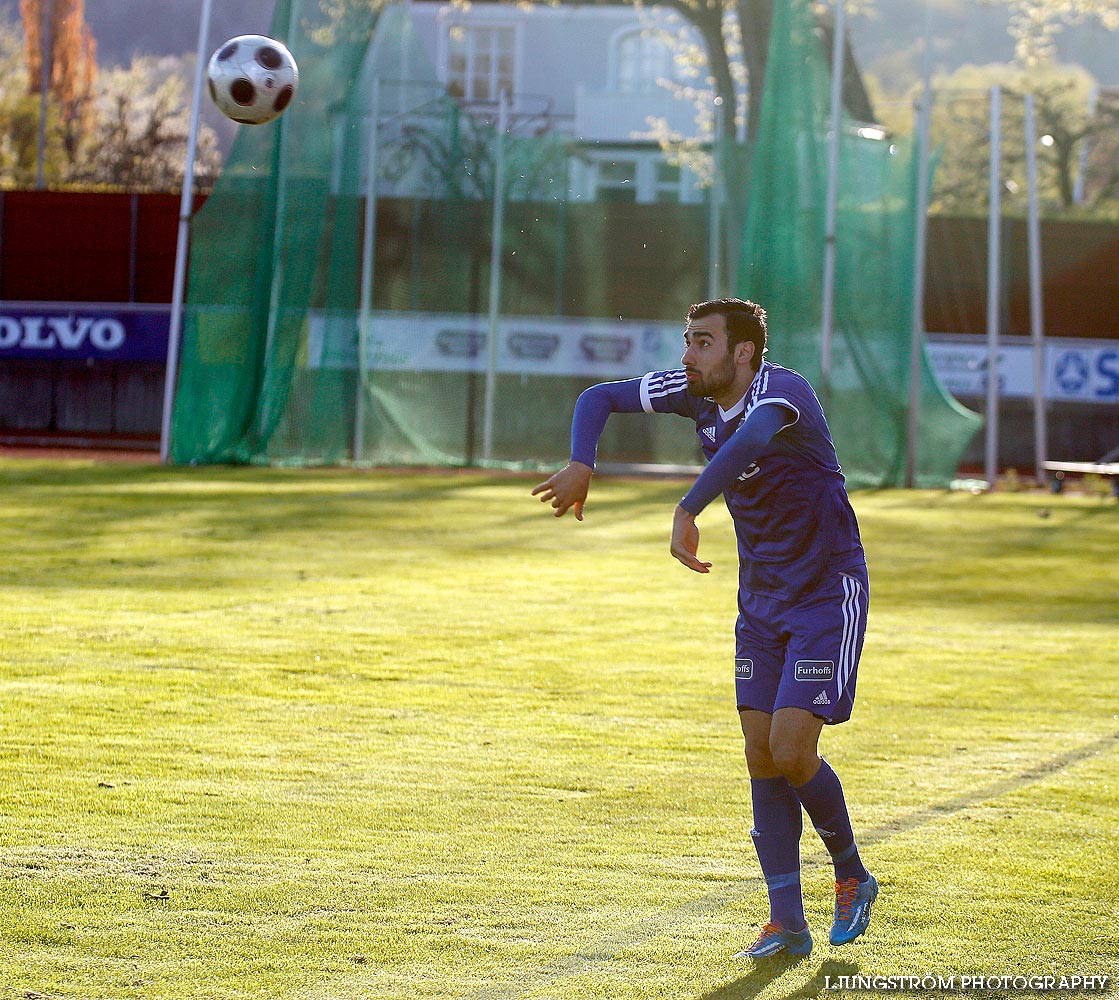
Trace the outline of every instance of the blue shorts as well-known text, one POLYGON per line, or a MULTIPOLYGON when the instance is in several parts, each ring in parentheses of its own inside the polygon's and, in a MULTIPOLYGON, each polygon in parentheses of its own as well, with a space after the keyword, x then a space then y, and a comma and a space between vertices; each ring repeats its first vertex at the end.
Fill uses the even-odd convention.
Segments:
POLYGON ((849 720, 854 702, 858 666, 866 629, 869 600, 869 585, 865 567, 835 573, 804 598, 792 603, 748 594, 740 595, 736 639, 735 681, 738 709, 755 709, 771 714, 778 708, 799 707, 822 718, 830 725, 849 720))

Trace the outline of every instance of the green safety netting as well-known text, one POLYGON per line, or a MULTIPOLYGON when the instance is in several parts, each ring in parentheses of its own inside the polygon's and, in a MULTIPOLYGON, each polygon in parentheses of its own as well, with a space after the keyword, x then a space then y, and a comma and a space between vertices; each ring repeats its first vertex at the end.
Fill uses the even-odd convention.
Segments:
MULTIPOLYGON (((501 107, 465 108, 439 85, 405 7, 395 6, 334 23, 315 0, 278 0, 271 33, 286 40, 302 69, 298 100, 276 124, 242 129, 214 192, 193 221, 189 286, 170 450, 174 462, 546 465, 565 460, 573 398, 589 383, 677 365, 686 306, 720 292, 756 298, 771 312, 771 359, 801 369, 826 397, 842 462, 853 485, 899 484, 905 461, 914 213, 913 159, 904 147, 845 134, 837 248, 835 334, 830 378, 824 386, 819 360, 828 72, 804 0, 778 4, 762 129, 751 151, 717 150, 723 181, 695 198, 640 203, 632 186, 587 183, 618 166, 607 146, 557 130, 546 105, 522 94, 503 120, 501 107), (720 288, 729 258, 738 260, 737 281, 720 288), (746 201, 744 221, 733 208, 746 201)), ((942 392, 924 364, 917 481, 943 485, 950 479, 977 421, 942 392)), ((684 421, 621 415, 610 423, 599 453, 604 461, 678 465, 700 460, 693 434, 684 421)))
MULTIPOLYGON (((912 142, 888 138, 844 116, 840 130, 835 228, 834 298, 829 372, 824 372, 824 277, 828 229, 826 215, 829 174, 830 76, 807 2, 776 3, 761 122, 755 146, 738 279, 739 292, 767 305, 771 329, 771 357, 805 374, 822 397, 847 481, 854 486, 900 485, 905 481, 909 414, 911 340, 916 238, 916 158, 912 142)), ((915 485, 944 486, 954 477, 961 455, 980 424, 980 417, 960 405, 941 388, 922 349, 920 361, 919 435, 914 472, 915 485)))

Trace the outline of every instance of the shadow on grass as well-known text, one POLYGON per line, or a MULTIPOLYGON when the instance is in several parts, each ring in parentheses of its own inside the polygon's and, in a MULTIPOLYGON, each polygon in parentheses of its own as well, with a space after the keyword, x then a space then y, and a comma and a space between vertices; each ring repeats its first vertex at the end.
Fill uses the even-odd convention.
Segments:
MULTIPOLYGON (((692 922, 722 908, 742 894, 740 885, 713 893, 667 914, 655 922, 639 923, 600 942, 593 948, 541 970, 529 982, 522 979, 515 983, 474 994, 472 1000, 511 1000, 548 987, 559 989, 559 984, 586 971, 590 962, 615 956, 622 947, 633 947, 664 933, 669 922, 692 922)), ((1114 750, 1119 743, 1119 732, 1102 735, 1092 742, 1038 762, 1020 773, 945 800, 931 804, 860 835, 860 844, 874 844, 956 814, 979 803, 1000 797, 1060 772, 1080 762, 1114 750)), ((789 983, 787 992, 781 994, 779 980, 794 970, 811 972, 810 958, 779 957, 746 969, 741 977, 701 996, 698 1000, 750 1000, 775 984, 781 1000, 804 1000, 829 995, 839 984, 829 989, 828 981, 859 974, 859 966, 851 962, 824 960, 808 982, 789 983)))
MULTIPOLYGON (((273 469, 237 466, 184 467, 0 462, 0 483, 17 532, 13 547, 26 568, 11 573, 10 586, 39 590, 72 588, 77 581, 100 588, 175 591, 203 576, 218 590, 230 575, 238 576, 243 555, 268 544, 289 543, 295 569, 304 565, 297 552, 319 553, 340 547, 349 554, 369 549, 369 573, 400 544, 441 557, 452 551, 464 556, 556 538, 549 514, 529 493, 539 476, 511 477, 472 470, 405 473, 334 469, 273 469), (489 502, 485 489, 500 489, 501 502, 489 502), (34 519, 37 531, 25 536, 22 528, 34 519), (102 571, 90 579, 90 560, 102 571)), ((623 510, 644 509, 658 500, 669 513, 680 491, 679 485, 620 484, 597 491, 593 509, 605 528, 623 510)))
MULTIPOLYGON (((757 996, 793 969, 801 967, 809 961, 808 957, 779 956, 757 964, 742 977, 702 996, 699 1000, 748 1000, 757 996)), ((814 977, 799 987, 781 995, 787 1000, 807 1000, 827 991, 828 979, 836 980, 840 977, 858 975, 859 966, 851 962, 827 960, 821 964, 814 977)))
POLYGON ((1119 744, 1119 732, 1102 735, 1088 744, 1070 749, 1064 753, 1044 759, 1025 770, 942 801, 931 803, 906 815, 896 817, 885 824, 865 832, 859 836, 859 845, 870 845, 888 840, 899 834, 906 833, 946 817, 958 814, 980 803, 1001 798, 1022 788, 1043 780, 1083 761, 1113 751, 1119 744))

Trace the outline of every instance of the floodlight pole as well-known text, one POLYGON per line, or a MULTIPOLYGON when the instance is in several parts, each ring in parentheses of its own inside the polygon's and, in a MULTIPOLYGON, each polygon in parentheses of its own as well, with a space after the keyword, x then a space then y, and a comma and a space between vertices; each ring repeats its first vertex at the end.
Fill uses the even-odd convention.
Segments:
POLYGON ((492 228, 489 293, 488 349, 484 399, 483 434, 483 463, 492 461, 496 380, 503 248, 504 207, 505 193, 505 144, 508 114, 507 95, 504 89, 500 93, 499 100, 494 171, 494 202, 492 228))
POLYGON ((985 477, 991 489, 996 485, 998 468, 999 366, 999 333, 1001 202, 1001 89, 996 85, 990 90, 990 179, 988 245, 987 361, 986 425, 985 446, 985 477))
POLYGON ((160 442, 160 457, 162 464, 169 461, 170 434, 176 387, 189 237, 190 220, 193 207, 194 173, 205 61, 212 7, 212 0, 202 0, 192 101, 178 225, 177 242, 166 362, 163 406, 160 442))
POLYGON ((375 259, 376 211, 376 178, 378 166, 378 134, 380 110, 380 78, 375 76, 372 82, 368 123, 364 216, 358 332, 353 450, 353 461, 360 462, 364 452, 365 396, 368 373, 368 356, 371 328, 371 320, 375 259))
POLYGON ((833 30, 830 124, 828 174, 825 215, 825 254, 822 299, 822 312, 821 371, 823 392, 830 397, 832 370, 832 342, 833 338, 836 256, 836 237, 843 71, 844 61, 845 0, 836 0, 833 30))
POLYGON ((916 486, 917 455, 919 444, 922 344, 924 328, 925 275, 927 255, 927 220, 929 200, 930 166, 929 161, 932 100, 931 63, 931 19, 929 3, 925 2, 925 34, 922 58, 923 89, 919 107, 917 130, 917 169, 915 207, 914 259, 909 370, 909 394, 905 481, 906 489, 916 486))
POLYGON ((1040 220, 1038 188, 1036 144, 1037 140, 1034 94, 1025 94, 1025 130, 1028 194, 1028 254, 1031 330, 1033 352, 1035 475, 1038 485, 1044 485, 1046 479, 1044 465, 1047 459, 1047 419, 1045 389, 1045 339, 1042 297, 1040 220))

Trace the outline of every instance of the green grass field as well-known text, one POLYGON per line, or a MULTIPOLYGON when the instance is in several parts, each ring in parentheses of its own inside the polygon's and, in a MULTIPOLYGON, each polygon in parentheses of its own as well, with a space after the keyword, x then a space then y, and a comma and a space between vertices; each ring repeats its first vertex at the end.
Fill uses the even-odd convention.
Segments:
MULTIPOLYGON (((853 722, 826 732, 823 749, 843 778, 864 855, 883 889, 869 935, 845 949, 830 948, 831 869, 809 823, 804 840, 806 907, 818 944, 811 958, 756 967, 730 959, 768 912, 750 837, 749 792, 732 692, 735 553, 727 514, 713 508, 700 519, 710 576, 691 575, 667 555, 671 510, 682 483, 597 480, 584 523, 554 519, 528 495, 534 480, 467 475, 118 466, 11 459, 0 462, 0 579, 5 621, 0 676, 0 999, 64 998, 461 998, 465 1000, 868 996, 835 987, 840 977, 1111 976, 1101 996, 1119 993, 1119 506, 1104 497, 883 492, 855 495, 873 576, 871 619, 853 722)), ((967 995, 1036 995, 986 986, 967 995)))

